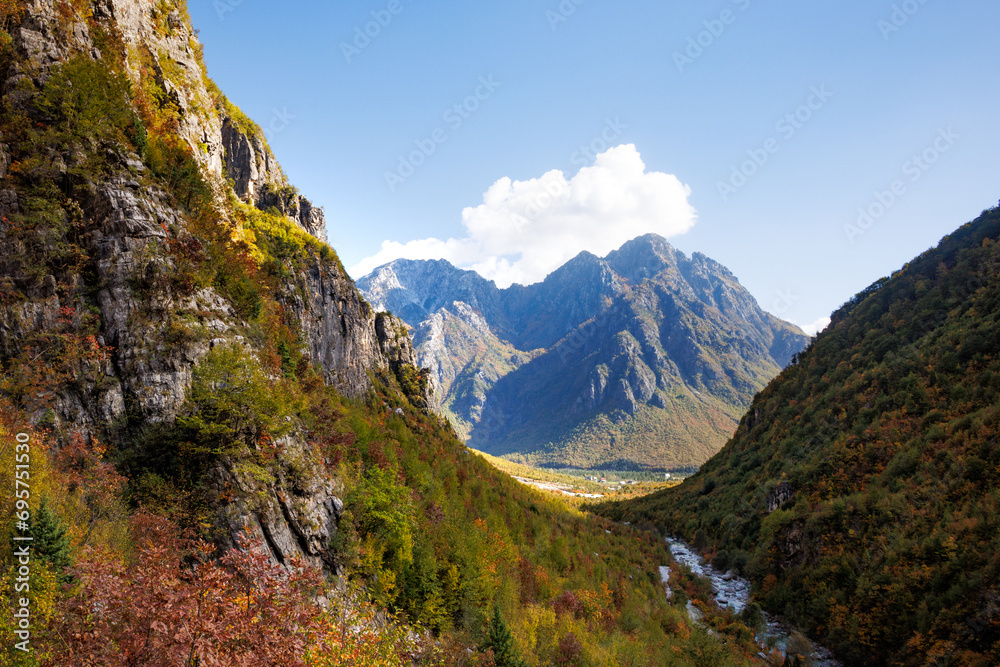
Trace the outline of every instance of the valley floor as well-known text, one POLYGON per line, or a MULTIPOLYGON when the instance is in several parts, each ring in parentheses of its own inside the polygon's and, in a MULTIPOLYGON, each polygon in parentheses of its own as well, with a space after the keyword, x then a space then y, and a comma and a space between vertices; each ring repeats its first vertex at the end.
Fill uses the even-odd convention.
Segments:
MULTIPOLYGON (((758 657, 768 663, 784 661, 787 656, 802 656, 813 667, 842 667, 829 650, 811 641, 801 632, 783 619, 763 612, 751 601, 751 586, 749 582, 731 572, 721 572, 700 556, 695 549, 682 540, 669 536, 665 540, 674 562, 668 566, 660 565, 659 570, 667 599, 674 599, 675 594, 684 594, 685 582, 691 575, 700 579, 721 612, 743 620, 749 618, 747 607, 755 608, 760 620, 756 640, 760 647, 758 657)), ((609 481, 610 475, 594 480, 592 474, 581 477, 547 469, 538 469, 476 452, 495 467, 520 483, 556 497, 572 506, 580 506, 585 499, 616 499, 646 495, 660 489, 677 485, 678 481, 650 483, 627 482, 614 475, 615 482, 609 481), (600 492, 585 491, 596 487, 600 492)), ((705 620, 704 607, 689 600, 686 607, 691 622, 710 629, 705 620)))

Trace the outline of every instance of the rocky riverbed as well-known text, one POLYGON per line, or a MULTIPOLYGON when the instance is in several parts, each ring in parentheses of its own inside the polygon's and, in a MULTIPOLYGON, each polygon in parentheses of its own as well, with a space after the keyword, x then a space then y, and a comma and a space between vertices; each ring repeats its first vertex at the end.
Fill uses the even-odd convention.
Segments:
MULTIPOLYGON (((749 601, 751 588, 749 582, 731 572, 721 573, 709 563, 704 561, 696 551, 686 543, 676 538, 667 538, 667 543, 676 562, 689 568, 693 573, 711 581, 717 604, 723 608, 731 608, 736 614, 744 610, 749 601)), ((790 642, 794 641, 810 653, 808 657, 814 667, 842 667, 829 650, 810 641, 793 627, 780 619, 765 613, 766 627, 758 636, 758 640, 765 646, 776 648, 785 656, 790 642)), ((694 622, 700 621, 701 614, 689 601, 688 612, 694 622)), ((661 567, 661 576, 666 581, 669 577, 669 568, 661 567)), ((668 587, 668 596, 672 593, 668 587)))

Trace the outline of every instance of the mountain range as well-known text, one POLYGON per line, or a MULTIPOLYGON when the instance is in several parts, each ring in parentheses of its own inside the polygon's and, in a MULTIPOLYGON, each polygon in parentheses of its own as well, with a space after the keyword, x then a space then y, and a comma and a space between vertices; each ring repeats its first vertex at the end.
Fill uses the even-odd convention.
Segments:
POLYGON ((808 343, 808 337, 796 327, 764 311, 728 269, 700 253, 688 257, 655 234, 631 240, 602 259, 584 251, 537 284, 501 289, 475 272, 460 270, 444 260, 397 260, 356 281, 358 287, 375 309, 393 312, 412 328, 419 364, 429 368, 443 409, 472 447, 522 462, 544 466, 671 469, 698 466, 723 446, 752 398, 808 343))

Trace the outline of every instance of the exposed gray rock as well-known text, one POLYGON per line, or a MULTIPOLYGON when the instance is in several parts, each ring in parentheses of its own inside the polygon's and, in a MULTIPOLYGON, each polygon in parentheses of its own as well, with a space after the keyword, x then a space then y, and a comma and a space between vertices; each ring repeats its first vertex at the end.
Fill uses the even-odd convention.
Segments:
POLYGON ((0 180, 7 178, 7 171, 10 165, 9 148, 8 144, 0 143, 0 180))
POLYGON ((234 191, 242 200, 263 210, 274 209, 294 220, 304 229, 321 240, 326 241, 325 216, 323 210, 313 205, 288 185, 279 165, 259 133, 244 133, 233 119, 224 118, 222 128, 226 173, 233 182, 234 191))
POLYGON ((6 216, 13 215, 19 212, 18 199, 17 192, 13 189, 0 189, 0 215, 6 216))
POLYGON ((220 508, 218 534, 226 536, 221 545, 225 548, 237 546, 241 537, 259 541, 279 564, 288 565, 293 558, 339 573, 336 555, 328 547, 337 530, 337 523, 344 504, 335 494, 335 484, 322 470, 318 462, 310 460, 312 455, 299 437, 288 437, 277 443, 283 454, 283 460, 295 462, 294 466, 284 465, 278 478, 272 483, 261 482, 238 462, 227 460, 212 470, 206 478, 210 493, 216 496, 220 508))
MULTIPOLYGON (((37 153, 37 178, 56 178, 66 198, 55 227, 73 229, 66 238, 85 255, 80 262, 61 260, 39 267, 28 260, 51 250, 0 220, 0 355, 5 363, 45 336, 61 335, 93 352, 64 370, 68 379, 57 385, 53 395, 22 397, 32 419, 52 426, 56 435, 100 436, 109 426, 137 428, 173 422, 184 405, 196 366, 212 347, 237 344, 253 348, 239 314, 219 292, 176 282, 180 273, 167 246, 187 239, 188 219, 167 194, 148 185, 148 171, 139 157, 105 145, 97 149, 108 166, 98 181, 82 182, 80 167, 93 157, 94 146, 84 144, 37 153)), ((280 168, 264 144, 224 129, 225 116, 216 110, 197 57, 195 36, 179 12, 160 13, 159 5, 133 0, 97 0, 91 4, 93 19, 122 37, 127 72, 134 83, 149 73, 178 108, 177 134, 188 144, 211 186, 224 196, 223 165, 228 152, 235 157, 225 165, 240 177, 240 194, 256 205, 274 206, 316 237, 324 238, 324 213, 285 185, 280 168), (138 53, 152 58, 152 67, 140 68, 138 53)), ((239 461, 225 460, 206 474, 223 546, 235 544, 235 534, 244 529, 264 543, 277 563, 299 556, 336 572, 337 564, 329 544, 344 508, 336 484, 319 464, 302 433, 284 438, 273 480, 262 481, 239 461)), ((371 387, 370 373, 398 373, 417 359, 403 323, 372 311, 335 260, 329 258, 290 278, 278 298, 297 315, 314 360, 321 364, 327 381, 349 396, 362 397, 371 387)), ((5 103, 18 107, 49 78, 53 67, 78 54, 99 57, 86 19, 60 17, 55 0, 32 0, 21 25, 11 29, 17 55, 2 84, 5 103)), ((11 216, 22 211, 16 187, 0 188, 0 215, 11 216)), ((19 147, 0 142, 0 180, 5 178, 19 147)))
POLYGON ((249 135, 240 130, 233 119, 225 118, 222 127, 222 136, 225 155, 225 167, 227 176, 233 181, 234 192, 245 201, 256 204, 265 185, 273 183, 284 183, 280 169, 271 152, 267 150, 261 138, 253 134, 249 135))
POLYGON ((287 290, 278 296, 299 320, 313 360, 323 366, 326 382, 349 396, 360 397, 370 388, 369 371, 393 372, 402 365, 416 365, 416 356, 404 324, 384 314, 376 314, 355 288, 349 277, 335 263, 318 261, 298 277, 298 284, 290 283, 287 290))
POLYGON ((794 498, 794 491, 790 483, 783 481, 777 485, 773 491, 769 493, 765 499, 765 505, 768 512, 771 513, 779 509, 794 498))
MULTIPOLYGON (((391 310, 413 327, 419 360, 434 371, 446 410, 460 432, 470 429, 471 445, 491 453, 528 452, 590 432, 604 432, 609 419, 639 438, 652 411, 674 409, 685 414, 653 417, 652 422, 675 424, 673 433, 649 432, 648 436, 679 452, 694 443, 691 457, 673 461, 675 465, 699 465, 726 441, 752 398, 809 340, 798 328, 765 313, 729 270, 704 255, 685 256, 656 234, 634 239, 602 259, 585 251, 539 283, 502 289, 474 272, 459 270, 445 261, 397 260, 358 280, 358 287, 378 309, 391 310), (706 443, 705 426, 714 431, 714 441, 706 443), (688 432, 688 424, 697 425, 702 430, 688 432)), ((534 462, 559 465, 557 457, 534 462)))

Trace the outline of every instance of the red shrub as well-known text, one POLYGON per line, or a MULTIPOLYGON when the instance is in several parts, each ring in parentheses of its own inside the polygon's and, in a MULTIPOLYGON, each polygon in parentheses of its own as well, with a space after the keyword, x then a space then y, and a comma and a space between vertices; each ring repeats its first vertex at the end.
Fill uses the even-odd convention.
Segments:
POLYGON ((231 551, 220 560, 208 560, 209 545, 178 537, 177 528, 161 517, 141 513, 133 521, 133 534, 137 542, 134 562, 124 565, 108 554, 90 551, 74 571, 80 582, 78 590, 61 604, 59 620, 47 649, 52 653, 48 664, 63 667, 122 667, 139 664, 153 667, 197 664, 204 667, 303 666, 302 656, 323 610, 310 600, 322 581, 316 571, 293 566, 291 574, 271 563, 268 557, 253 545, 246 551, 231 551))

